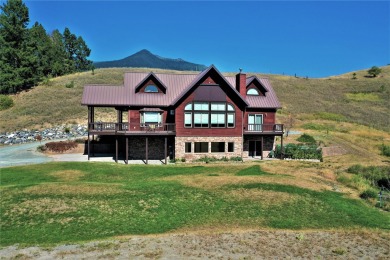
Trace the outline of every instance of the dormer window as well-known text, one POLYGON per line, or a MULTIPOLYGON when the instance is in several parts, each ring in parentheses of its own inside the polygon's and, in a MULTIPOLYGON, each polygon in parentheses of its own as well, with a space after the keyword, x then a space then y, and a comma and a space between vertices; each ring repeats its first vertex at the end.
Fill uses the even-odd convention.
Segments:
POLYGON ((247 90, 247 95, 254 95, 258 96, 259 95, 259 91, 258 90, 254 88, 251 88, 247 90))
POLYGON ((149 85, 145 87, 144 92, 147 93, 157 93, 159 92, 158 88, 154 85, 149 85))

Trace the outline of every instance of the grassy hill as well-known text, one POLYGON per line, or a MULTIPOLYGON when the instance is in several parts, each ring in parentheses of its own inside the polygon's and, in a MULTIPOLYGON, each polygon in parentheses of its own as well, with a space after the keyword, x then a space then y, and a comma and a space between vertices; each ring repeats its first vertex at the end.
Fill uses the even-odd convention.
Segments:
MULTIPOLYGON (((380 155, 379 145, 390 145, 390 82, 390 66, 384 66, 381 74, 375 78, 369 78, 366 71, 356 71, 356 79, 352 79, 352 73, 326 78, 314 79, 297 78, 293 76, 272 75, 256 74, 257 76, 268 77, 275 89, 283 107, 278 114, 277 120, 287 125, 292 122, 292 128, 312 135, 325 146, 336 146, 343 150, 346 154, 340 157, 332 157, 331 161, 340 163, 344 167, 355 163, 372 164, 383 164, 387 162, 380 155)), ((94 75, 90 72, 79 73, 51 79, 28 91, 11 96, 14 101, 14 107, 0 112, 0 133, 24 129, 42 129, 53 125, 68 124, 87 124, 87 108, 81 105, 81 98, 84 84, 122 84, 124 71, 139 71, 150 72, 150 68, 113 68, 111 69, 96 69, 94 75)), ((103 121, 116 121, 116 114, 115 109, 97 108, 95 119, 103 121)), ((157 72, 184 73, 188 72, 153 69, 157 72)), ((294 142, 297 136, 286 137, 286 142, 294 142)), ((232 72, 226 75, 234 75, 232 72)))
MULTIPOLYGON (((275 89, 283 107, 279 115, 279 120, 283 122, 290 113, 294 120, 312 120, 321 119, 339 122, 349 122, 356 123, 382 130, 390 131, 390 107, 389 103, 390 97, 390 66, 382 67, 382 74, 375 78, 368 78, 366 71, 356 71, 356 79, 352 79, 352 73, 327 78, 315 79, 296 78, 291 76, 273 75, 255 75, 268 77, 275 89)), ((15 104, 12 108, 0 112, 0 132, 12 131, 23 129, 39 129, 51 125, 80 123, 85 124, 87 120, 87 108, 80 105, 83 88, 84 84, 122 84, 124 71, 144 71, 148 72, 152 69, 142 69, 116 68, 114 69, 96 69, 94 75, 90 72, 78 73, 48 80, 33 89, 12 96, 15 104)), ((107 120, 116 116, 114 110, 100 109, 97 120, 107 120)), ((156 72, 189 73, 178 71, 160 70, 156 72)))

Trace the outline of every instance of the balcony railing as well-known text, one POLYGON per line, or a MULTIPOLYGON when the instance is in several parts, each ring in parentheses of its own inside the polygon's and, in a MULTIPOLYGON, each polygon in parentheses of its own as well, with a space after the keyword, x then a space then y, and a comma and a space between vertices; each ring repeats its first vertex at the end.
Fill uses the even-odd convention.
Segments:
POLYGON ((175 132, 175 124, 157 124, 159 123, 153 124, 136 124, 122 123, 100 122, 96 122, 94 123, 89 123, 89 131, 106 132, 141 132, 139 131, 146 132, 175 132))
POLYGON ((246 124, 248 125, 244 126, 244 131, 247 132, 259 132, 263 133, 267 132, 272 133, 283 133, 283 124, 246 124))

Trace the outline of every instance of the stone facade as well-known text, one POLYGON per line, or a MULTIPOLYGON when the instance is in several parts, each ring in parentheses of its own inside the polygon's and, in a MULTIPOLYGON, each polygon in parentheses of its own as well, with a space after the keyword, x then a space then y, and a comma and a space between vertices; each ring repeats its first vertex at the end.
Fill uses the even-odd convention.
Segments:
POLYGON ((238 157, 236 156, 242 157, 242 137, 237 137, 175 137, 175 158, 177 159, 184 158, 188 161, 190 161, 201 158, 206 156, 219 158, 226 157, 228 158, 233 157, 238 157), (195 142, 208 142, 208 153, 195 153, 195 142), (212 142, 225 142, 225 152, 211 152, 212 142), (191 143, 191 152, 187 153, 185 151, 185 143, 191 143), (228 152, 228 148, 229 144, 227 143, 234 143, 233 152, 228 152))

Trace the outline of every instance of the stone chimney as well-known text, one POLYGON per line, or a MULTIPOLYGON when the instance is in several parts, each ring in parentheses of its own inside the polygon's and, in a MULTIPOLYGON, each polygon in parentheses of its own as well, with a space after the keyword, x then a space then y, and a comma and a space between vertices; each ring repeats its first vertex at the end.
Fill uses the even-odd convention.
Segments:
POLYGON ((242 73, 240 68, 240 74, 239 72, 236 76, 236 88, 237 90, 241 95, 244 99, 246 96, 246 74, 242 73))

